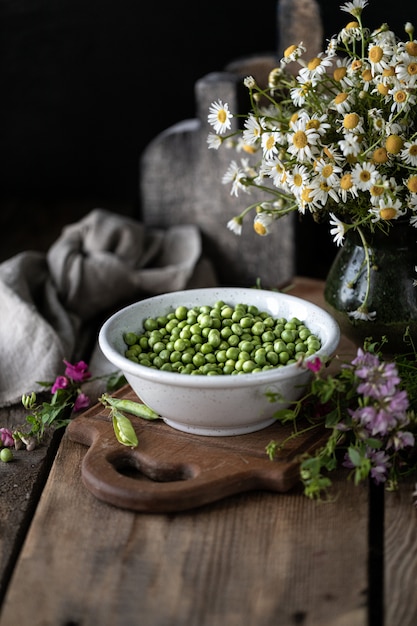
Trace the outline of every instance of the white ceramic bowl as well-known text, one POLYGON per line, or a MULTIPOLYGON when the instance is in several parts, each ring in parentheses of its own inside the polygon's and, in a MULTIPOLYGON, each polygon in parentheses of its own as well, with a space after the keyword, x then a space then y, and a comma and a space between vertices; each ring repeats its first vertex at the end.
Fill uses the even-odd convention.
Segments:
POLYGON ((134 391, 143 402, 154 409, 168 425, 179 430, 200 435, 219 436, 240 435, 262 429, 272 424, 275 420, 273 416, 276 411, 288 405, 289 401, 298 399, 312 376, 309 370, 293 364, 256 373, 233 375, 199 376, 163 371, 138 364, 123 356, 126 348, 123 338, 125 332, 141 332, 144 319, 165 314, 179 306, 212 305, 221 300, 233 306, 239 303, 256 305, 260 311, 268 311, 273 317, 298 318, 321 340, 321 347, 314 356, 328 357, 336 350, 341 335, 337 322, 323 309, 303 299, 278 292, 249 288, 219 287, 172 292, 148 298, 130 305, 113 314, 103 325, 99 334, 99 345, 104 355, 117 369, 122 371, 134 391), (283 401, 271 402, 266 395, 268 391, 281 394, 283 401))

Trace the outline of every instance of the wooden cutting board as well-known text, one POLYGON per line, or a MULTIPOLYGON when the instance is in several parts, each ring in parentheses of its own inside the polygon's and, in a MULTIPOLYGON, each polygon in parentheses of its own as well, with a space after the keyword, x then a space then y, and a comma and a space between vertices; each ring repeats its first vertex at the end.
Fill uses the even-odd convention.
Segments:
MULTIPOLYGON (((319 428, 293 439, 279 454, 273 462, 269 460, 265 449, 270 440, 283 441, 292 431, 291 425, 274 424, 257 432, 238 436, 216 437, 194 435, 175 430, 161 420, 148 421, 129 415, 138 437, 138 446, 134 449, 124 446, 117 441, 114 433, 109 410, 99 403, 71 421, 67 428, 67 433, 71 440, 90 447, 82 461, 81 473, 84 486, 97 498, 115 506, 141 512, 176 512, 201 506, 232 495, 252 490, 265 490, 282 493, 286 492, 299 483, 299 455, 312 452, 324 443, 325 431, 319 428)), ((138 400, 131 387, 127 385, 112 395, 138 400)))

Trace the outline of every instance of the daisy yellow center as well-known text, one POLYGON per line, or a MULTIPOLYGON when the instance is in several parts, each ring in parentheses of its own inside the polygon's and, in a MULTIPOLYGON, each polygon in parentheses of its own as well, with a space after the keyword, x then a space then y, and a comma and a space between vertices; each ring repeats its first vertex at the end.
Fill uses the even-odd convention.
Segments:
POLYGON ((358 114, 354 113, 349 113, 344 117, 344 121, 343 124, 346 129, 351 130, 357 127, 360 118, 359 118, 358 114))
POLYGON ((297 50, 297 46, 296 45, 292 45, 288 47, 287 47, 285 51, 284 52, 284 57, 287 58, 297 50))
POLYGON ((370 69, 367 69, 362 72, 362 77, 365 82, 370 82, 372 79, 372 73, 370 69))
POLYGON ((377 85, 377 89, 380 94, 384 96, 388 94, 389 90, 389 88, 388 86, 383 84, 384 83, 380 83, 377 85))
POLYGON ((305 84, 301 86, 300 90, 301 94, 305 96, 311 88, 311 82, 306 82, 305 84))
POLYGON ((370 191, 371 196, 379 196, 383 194, 384 193, 384 189, 382 185, 372 185, 370 191))
POLYGON ((394 100, 399 103, 402 103, 406 101, 407 100, 407 96, 405 92, 402 90, 400 90, 395 93, 394 100))
POLYGON ((417 43, 413 41, 410 41, 406 43, 405 49, 408 54, 412 56, 417 56, 417 43))
POLYGON ((361 182, 368 183, 371 177, 370 172, 367 170, 362 170, 360 173, 359 177, 361 181, 361 182))
POLYGON ((298 118, 298 114, 299 113, 295 112, 291 115, 290 120, 290 126, 291 124, 296 122, 298 118))
POLYGON ((302 201, 307 203, 312 202, 313 198, 311 194, 312 189, 306 187, 302 190, 301 197, 302 201))
POLYGON ((324 166, 322 170, 322 176, 326 178, 327 178, 332 175, 333 171, 333 166, 330 164, 328 164, 324 166))
POLYGON ((369 52, 368 56, 371 63, 379 63, 381 60, 383 56, 383 49, 379 46, 372 46, 369 51, 369 52))
POLYGON ((395 209, 391 207, 387 207, 385 208, 380 210, 380 215, 381 219, 386 220, 390 220, 394 218, 395 218, 396 214, 397 213, 395 209))
POLYGON ((271 150, 274 147, 275 143, 274 137, 271 135, 270 135, 267 140, 265 146, 267 150, 271 150))
POLYGON ((333 160, 334 158, 334 157, 331 151, 328 147, 324 147, 323 152, 324 150, 324 152, 328 158, 333 160))
POLYGON ((341 178, 340 185, 343 190, 349 190, 352 186, 352 177, 350 173, 346 174, 341 178))
POLYGON ((226 122, 227 118, 227 114, 225 110, 226 109, 220 109, 217 114, 217 118, 220 123, 223 124, 226 122))
POLYGON ((394 154, 398 154, 401 150, 403 146, 403 140, 397 135, 393 134, 388 137, 385 144, 386 149, 388 153, 394 154))
POLYGON ((325 192, 328 193, 331 188, 331 187, 327 182, 323 181, 321 181, 320 184, 320 189, 325 192))
POLYGON ((395 75, 395 68, 391 66, 387 68, 384 68, 382 72, 383 77, 390 77, 395 75))
POLYGON ((255 221, 253 225, 253 227, 255 231, 258 235, 263 236, 267 234, 267 230, 264 225, 260 222, 259 221, 255 221))
POLYGON ((388 156, 387 151, 386 149, 382 147, 383 148, 377 148, 373 153, 373 161, 376 163, 384 163, 388 161, 388 156))
POLYGON ((243 145, 243 149, 246 153, 251 154, 252 154, 256 153, 256 149, 254 146, 246 144, 243 145))
POLYGON ((408 152, 410 156, 415 157, 417 156, 417 144, 414 144, 409 147, 408 152))
POLYGON ((304 131, 300 130, 294 134, 293 138, 293 142, 294 146, 298 149, 301 149, 305 147, 308 143, 307 135, 306 135, 304 131))
POLYGON ((297 172, 294 176, 293 181, 295 186, 297 187, 301 187, 302 185, 303 180, 301 175, 298 173, 297 172))
POLYGON ((344 92, 340 92, 342 93, 337 94, 334 99, 335 104, 340 104, 344 102, 348 98, 348 94, 344 92))
POLYGON ((341 81, 346 75, 347 71, 345 67, 335 68, 333 75, 334 80, 339 81, 341 81))
POLYGON ((359 27, 359 23, 356 21, 352 21, 348 23, 347 23, 345 27, 345 30, 349 30, 351 29, 358 28, 359 27))
POLYGON ((412 176, 408 179, 407 183, 407 187, 411 193, 417 193, 417 176, 412 176))
POLYGON ((320 121, 316 119, 310 119, 306 125, 307 130, 308 129, 316 129, 320 128, 320 121))
POLYGON ((308 62, 308 66, 307 66, 309 70, 313 70, 317 68, 321 63, 321 61, 319 57, 314 57, 308 62))
POLYGON ((357 71, 361 69, 362 67, 362 61, 358 59, 357 59, 353 61, 351 65, 351 70, 353 71, 357 71))
POLYGON ((409 75, 413 75, 417 74, 417 63, 410 63, 407 67, 407 71, 409 75))

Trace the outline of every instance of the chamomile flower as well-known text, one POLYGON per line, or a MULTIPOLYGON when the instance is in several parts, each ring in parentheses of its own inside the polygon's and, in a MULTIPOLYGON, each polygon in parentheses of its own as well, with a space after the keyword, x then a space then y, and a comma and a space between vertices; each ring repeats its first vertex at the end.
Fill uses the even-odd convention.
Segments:
POLYGON ((274 221, 274 219, 269 213, 260 212, 256 214, 254 220, 253 227, 256 233, 261 236, 265 236, 269 234, 272 228, 270 228, 274 221))
POLYGON ((253 115, 249 115, 244 124, 244 129, 242 135, 243 140, 246 144, 250 145, 254 144, 260 140, 262 132, 264 128, 264 118, 259 118, 253 115))
POLYGON ((354 1, 347 2, 341 6, 341 10, 349 13, 356 18, 361 16, 363 9, 367 6, 368 2, 367 0, 352 0, 354 1))
POLYGON ((397 219, 405 214, 406 210, 402 205, 400 200, 394 200, 382 198, 380 199, 377 207, 373 207, 368 210, 374 216, 372 220, 373 222, 382 221, 388 221, 397 219))
POLYGON ((357 309, 349 312, 348 313, 349 317, 351 317, 356 320, 365 321, 372 321, 375 319, 376 315, 376 311, 369 311, 367 307, 366 306, 362 306, 357 309))
POLYGON ((232 161, 228 169, 225 173, 222 179, 222 183, 225 184, 232 183, 231 191, 231 195, 238 196, 239 191, 249 192, 249 188, 245 184, 246 179, 246 175, 244 169, 237 164, 236 161, 232 161))
POLYGON ((333 240, 336 245, 339 246, 343 245, 343 242, 345 234, 345 224, 340 220, 336 217, 334 213, 330 212, 330 217, 329 224, 334 227, 330 229, 330 233, 333 237, 333 240))
POLYGON ((372 185, 376 182, 378 174, 376 167, 373 163, 369 162, 365 162, 356 164, 352 170, 352 180, 358 190, 363 191, 369 191, 372 185))
POLYGON ((241 217, 238 216, 233 218, 227 222, 227 228, 235 234, 239 236, 242 234, 243 220, 241 217))
POLYGON ((222 138, 217 135, 213 133, 210 133, 207 138, 207 142, 209 150, 210 149, 214 149, 218 150, 220 147, 222 143, 222 138))
POLYGON ((307 167, 303 165, 295 165, 287 174, 286 183, 291 192, 298 198, 301 194, 302 189, 308 184, 310 176, 307 167))
POLYGON ((288 152, 293 155, 296 156, 300 163, 314 158, 314 154, 317 153, 317 144, 320 136, 316 129, 312 128, 306 129, 306 122, 299 118, 293 125, 291 130, 288 134, 288 152))
POLYGON ((273 157, 278 153, 278 149, 279 133, 275 131, 264 131, 261 136, 261 143, 263 151, 264 157, 265 159, 269 159, 273 157))
POLYGON ((208 121, 210 125, 212 125, 216 133, 221 135, 231 128, 231 119, 233 118, 233 114, 230 112, 228 104, 219 100, 216 102, 212 103, 209 109, 208 121))

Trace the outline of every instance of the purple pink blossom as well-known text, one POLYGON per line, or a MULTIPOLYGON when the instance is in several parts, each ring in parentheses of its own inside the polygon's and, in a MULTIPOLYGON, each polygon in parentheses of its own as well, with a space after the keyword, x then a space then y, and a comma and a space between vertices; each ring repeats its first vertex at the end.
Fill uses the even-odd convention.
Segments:
POLYGON ((77 412, 83 409, 88 407, 90 405, 90 401, 89 397, 85 394, 81 392, 77 397, 74 403, 74 407, 73 408, 74 412, 77 412))
POLYGON ((315 373, 319 372, 322 366, 322 363, 319 357, 315 357, 315 358, 306 362, 306 366, 311 372, 315 373))
POLYGON ((14 440, 13 435, 11 430, 6 428, 0 428, 0 440, 3 446, 6 447, 10 447, 14 446, 14 440))
POLYGON ((59 389, 64 389, 68 387, 69 383, 69 382, 66 376, 60 376, 57 377, 51 389, 51 393, 53 394, 59 389))
POLYGON ((80 361, 74 364, 69 363, 68 361, 64 360, 66 367, 65 371, 65 375, 71 379, 76 382, 83 382, 90 378, 91 374, 88 369, 88 365, 84 361, 80 361))

